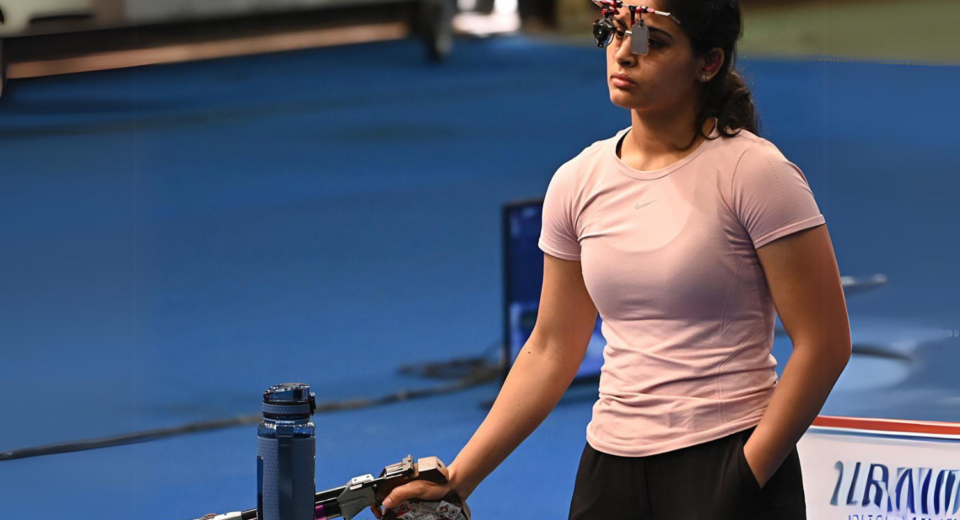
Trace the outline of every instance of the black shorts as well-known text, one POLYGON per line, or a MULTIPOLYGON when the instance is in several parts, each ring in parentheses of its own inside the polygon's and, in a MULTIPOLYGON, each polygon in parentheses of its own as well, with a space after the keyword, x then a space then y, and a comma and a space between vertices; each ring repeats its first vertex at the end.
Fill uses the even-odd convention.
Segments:
POLYGON ((805 499, 799 455, 795 447, 762 489, 743 455, 743 446, 756 427, 752 427, 719 439, 669 452, 643 457, 621 457, 599 452, 586 444, 581 458, 568 520, 806 520, 805 499))

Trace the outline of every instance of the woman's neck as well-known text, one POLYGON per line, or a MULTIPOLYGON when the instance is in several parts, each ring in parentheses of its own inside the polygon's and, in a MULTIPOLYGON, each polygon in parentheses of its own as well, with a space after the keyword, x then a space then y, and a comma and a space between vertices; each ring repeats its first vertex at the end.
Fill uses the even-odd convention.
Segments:
MULTIPOLYGON (((696 149, 699 144, 704 138, 701 132, 695 132, 696 124, 691 122, 695 120, 695 114, 690 110, 685 111, 665 112, 658 114, 645 114, 641 117, 636 111, 631 111, 632 127, 623 140, 620 156, 626 163, 638 170, 654 170, 667 166, 696 149), (695 139, 693 145, 687 148, 692 139, 695 139)), ((715 118, 710 118, 704 125, 703 131, 709 134, 715 123, 715 118)))

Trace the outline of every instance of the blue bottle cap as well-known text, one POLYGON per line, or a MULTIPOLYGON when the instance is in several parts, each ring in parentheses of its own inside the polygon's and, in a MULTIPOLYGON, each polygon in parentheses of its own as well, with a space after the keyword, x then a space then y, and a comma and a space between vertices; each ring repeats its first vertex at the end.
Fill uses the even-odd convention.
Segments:
POLYGON ((269 387, 263 394, 263 412, 265 417, 290 418, 300 417, 305 418, 313 414, 316 408, 315 395, 306 383, 284 383, 269 387))

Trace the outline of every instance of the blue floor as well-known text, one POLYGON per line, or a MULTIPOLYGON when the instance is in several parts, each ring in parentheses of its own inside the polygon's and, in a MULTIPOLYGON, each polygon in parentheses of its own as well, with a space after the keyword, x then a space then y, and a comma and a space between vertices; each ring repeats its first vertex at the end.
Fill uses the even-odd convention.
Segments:
MULTIPOLYGON (((449 63, 433 67, 416 41, 380 43, 11 82, 0 104, 0 241, 3 261, 0 273, 0 392, 0 450, 153 428, 258 411, 260 392, 272 383, 300 380, 315 386, 319 400, 374 396, 433 383, 395 373, 400 364, 478 354, 501 336, 499 207, 505 201, 542 196, 555 169, 591 143, 630 125, 629 114, 608 102, 603 53, 595 48, 547 45, 525 37, 459 41, 449 63)), ((960 328, 960 210, 955 138, 959 68, 743 59, 740 65, 752 82, 767 137, 804 170, 825 216, 844 276, 888 275, 889 285, 848 300, 854 339, 909 353, 926 362, 906 368, 868 359, 844 376, 823 414, 957 421, 957 340, 943 333, 960 328)), ((255 428, 239 428, 117 448, 0 463, 0 518, 185 519, 255 506, 255 428)), ((332 488, 412 454, 452 461, 486 415, 477 403, 497 395, 493 384, 461 393, 374 409, 318 416, 317 487, 332 488)), ((538 430, 470 498, 475 519, 565 518, 595 391, 574 389, 538 430)), ((779 337, 773 349, 782 369, 790 353, 788 339, 779 337)))

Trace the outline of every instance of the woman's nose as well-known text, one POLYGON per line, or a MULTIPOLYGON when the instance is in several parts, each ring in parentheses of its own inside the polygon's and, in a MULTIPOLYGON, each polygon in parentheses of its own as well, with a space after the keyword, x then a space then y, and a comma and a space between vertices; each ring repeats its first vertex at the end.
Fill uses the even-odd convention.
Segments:
POLYGON ((631 49, 632 45, 632 35, 626 34, 621 40, 615 54, 618 60, 623 63, 629 63, 636 59, 637 55, 633 53, 631 49))

